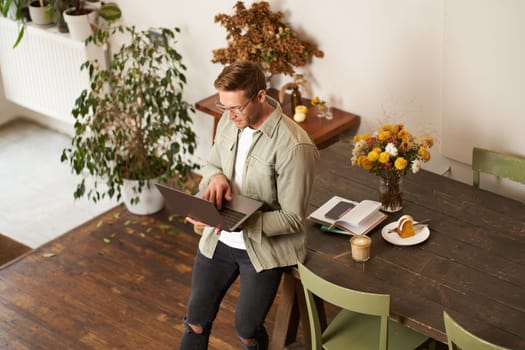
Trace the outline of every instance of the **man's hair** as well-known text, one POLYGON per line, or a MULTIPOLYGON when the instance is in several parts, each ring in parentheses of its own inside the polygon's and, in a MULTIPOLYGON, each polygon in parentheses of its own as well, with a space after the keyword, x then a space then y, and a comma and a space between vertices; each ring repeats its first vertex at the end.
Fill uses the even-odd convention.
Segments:
POLYGON ((233 91, 242 90, 248 98, 255 96, 260 90, 266 90, 266 83, 264 74, 262 68, 257 63, 246 61, 237 61, 224 68, 215 81, 214 85, 217 90, 228 91, 233 91))

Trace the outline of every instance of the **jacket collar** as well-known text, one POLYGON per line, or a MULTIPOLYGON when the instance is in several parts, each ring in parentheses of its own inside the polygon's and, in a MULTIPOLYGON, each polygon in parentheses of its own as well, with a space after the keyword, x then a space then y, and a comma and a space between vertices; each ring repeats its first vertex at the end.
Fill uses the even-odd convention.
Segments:
POLYGON ((260 131, 269 138, 271 138, 275 132, 282 117, 282 110, 280 104, 276 100, 271 97, 267 95, 266 98, 266 102, 271 105, 274 109, 270 115, 263 123, 258 130, 260 131))

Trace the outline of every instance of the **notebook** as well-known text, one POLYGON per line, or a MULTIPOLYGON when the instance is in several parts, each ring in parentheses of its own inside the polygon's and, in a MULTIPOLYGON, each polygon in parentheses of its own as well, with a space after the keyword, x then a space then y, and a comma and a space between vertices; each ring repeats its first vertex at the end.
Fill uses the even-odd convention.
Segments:
POLYGON ((242 224, 246 220, 256 211, 262 206, 262 202, 237 194, 232 194, 233 199, 230 201, 223 200, 223 204, 221 210, 217 209, 214 204, 201 198, 202 193, 200 192, 195 195, 189 194, 171 187, 161 184, 155 184, 165 199, 168 209, 181 216, 188 217, 204 223, 210 226, 217 227, 223 230, 232 231, 236 231, 242 224))

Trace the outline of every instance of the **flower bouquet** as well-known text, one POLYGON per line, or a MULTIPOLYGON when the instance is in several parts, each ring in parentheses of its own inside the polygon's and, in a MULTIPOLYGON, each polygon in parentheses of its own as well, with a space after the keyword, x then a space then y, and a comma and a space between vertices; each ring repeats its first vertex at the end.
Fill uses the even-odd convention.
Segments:
POLYGON ((388 124, 384 124, 372 135, 368 134, 358 135, 354 137, 354 148, 352 152, 352 164, 361 167, 370 172, 380 176, 380 192, 381 196, 382 210, 389 212, 396 212, 402 209, 402 192, 400 186, 402 181, 402 177, 411 172, 416 174, 421 168, 421 163, 430 161, 430 153, 428 149, 432 147, 434 142, 432 137, 428 136, 422 138, 414 136, 400 124, 392 125, 388 124))

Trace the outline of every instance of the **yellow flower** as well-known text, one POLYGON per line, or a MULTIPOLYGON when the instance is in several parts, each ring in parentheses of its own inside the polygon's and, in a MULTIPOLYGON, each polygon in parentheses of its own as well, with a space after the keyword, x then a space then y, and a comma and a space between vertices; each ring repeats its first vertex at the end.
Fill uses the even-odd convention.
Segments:
POLYGON ((420 147, 418 151, 418 154, 424 162, 428 162, 429 159, 430 161, 430 154, 428 150, 424 147, 420 147))
POLYGON ((367 134, 362 134, 364 135, 358 135, 354 136, 353 141, 354 144, 361 140, 368 141, 370 139, 371 135, 367 134))
POLYGON ((380 163, 387 163, 390 159, 390 154, 387 152, 381 152, 378 159, 380 163))
POLYGON ((369 170, 372 169, 373 165, 373 163, 369 161, 365 156, 364 159, 362 161, 362 166, 365 170, 369 170))
POLYGON ((400 157, 396 159, 395 164, 394 164, 396 169, 401 170, 405 169, 408 163, 409 162, 405 159, 401 157, 400 157))
POLYGON ((379 153, 374 150, 370 152, 369 152, 367 156, 368 160, 372 162, 376 161, 379 157, 379 153))
POLYGON ((368 157, 361 155, 363 156, 359 156, 357 160, 357 165, 361 167, 363 167, 363 160, 367 158, 368 157))
POLYGON ((377 152, 378 154, 382 152, 382 149, 380 147, 377 147, 373 148, 373 151, 377 152))
POLYGON ((402 139, 406 139, 410 138, 411 135, 410 134, 406 129, 403 129, 398 132, 397 137, 402 139))
POLYGON ((381 126, 378 131, 379 131, 379 133, 383 132, 384 131, 390 131, 392 130, 392 126, 389 124, 385 124, 381 126))
POLYGON ((391 135, 390 131, 383 131, 378 134, 378 138, 380 141, 384 141, 388 139, 391 135))
POLYGON ((318 105, 318 107, 320 110, 324 110, 326 106, 326 101, 321 100, 318 96, 315 96, 311 101, 311 105, 318 105))
POLYGON ((403 125, 401 124, 395 124, 392 128, 392 132, 393 134, 397 134, 400 130, 403 130, 403 125))
POLYGON ((425 137, 423 142, 425 143, 428 148, 431 148, 433 146, 434 142, 433 138, 429 136, 425 137))

